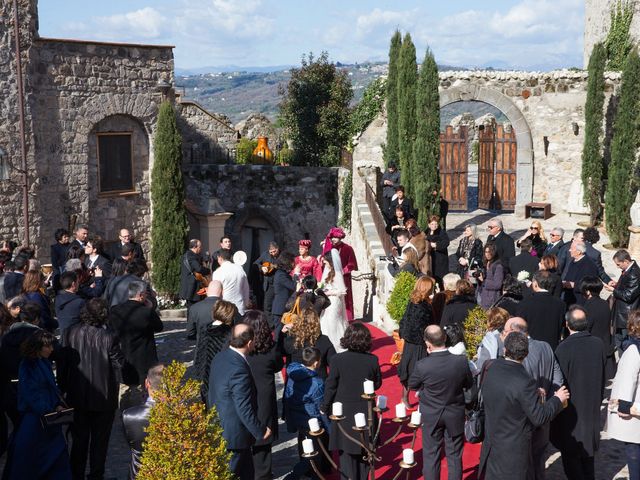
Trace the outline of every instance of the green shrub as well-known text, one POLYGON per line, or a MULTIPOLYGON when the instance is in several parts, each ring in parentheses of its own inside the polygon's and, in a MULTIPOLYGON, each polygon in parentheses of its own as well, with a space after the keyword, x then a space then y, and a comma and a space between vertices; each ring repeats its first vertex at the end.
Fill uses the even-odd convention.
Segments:
POLYGON ((345 228, 350 230, 351 226, 352 200, 352 192, 353 188, 352 183, 352 173, 353 172, 349 171, 348 175, 344 182, 342 190, 341 207, 341 214, 340 218, 338 222, 338 226, 345 228))
POLYGON ((287 144, 285 143, 284 147, 278 152, 276 164, 281 166, 290 165, 293 155, 293 154, 292 150, 288 148, 287 144))
POLYGON ((612 70, 620 71, 624 68, 624 64, 629 53, 632 50, 633 44, 630 34, 630 29, 634 14, 634 2, 619 0, 616 4, 612 5, 610 15, 611 22, 609 32, 605 41, 608 61, 607 69, 612 70))
POLYGON ((403 316, 409 301, 410 296, 416 284, 416 277, 408 272, 400 272, 395 279, 395 284, 386 305, 387 310, 392 319, 397 323, 399 323, 403 316))
POLYGON ((487 331, 487 316, 485 310, 478 306, 477 306, 470 310, 464 322, 464 333, 467 352, 468 357, 471 359, 476 355, 478 348, 487 331))
POLYGON ((187 365, 174 361, 164 369, 162 387, 154 394, 155 404, 151 410, 149 426, 147 432, 138 480, 231 480, 233 476, 228 467, 230 458, 214 408, 207 412, 205 407, 199 399, 200 383, 192 379, 184 380, 187 365))
POLYGON ((258 143, 257 140, 252 140, 248 138, 241 138, 236 147, 236 164, 253 164, 253 152, 256 147, 258 143))
POLYGON ((378 115, 382 111, 386 97, 386 79, 383 77, 378 77, 371 82, 365 89, 362 98, 352 111, 350 117, 350 142, 356 136, 360 135, 378 115))

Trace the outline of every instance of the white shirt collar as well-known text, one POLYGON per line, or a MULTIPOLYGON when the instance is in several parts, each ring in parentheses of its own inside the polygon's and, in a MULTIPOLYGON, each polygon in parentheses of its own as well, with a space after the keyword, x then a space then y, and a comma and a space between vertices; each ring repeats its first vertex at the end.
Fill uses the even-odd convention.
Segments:
POLYGON ((241 356, 246 362, 246 358, 245 354, 240 351, 236 348, 231 346, 229 346, 229 349, 235 352, 241 356))

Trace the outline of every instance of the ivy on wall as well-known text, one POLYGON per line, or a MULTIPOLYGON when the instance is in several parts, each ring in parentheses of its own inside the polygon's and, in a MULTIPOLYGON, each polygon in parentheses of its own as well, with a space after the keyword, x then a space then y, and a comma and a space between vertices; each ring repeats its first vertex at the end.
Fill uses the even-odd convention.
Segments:
POLYGON ((363 132, 382 110, 386 97, 386 79, 382 77, 378 77, 369 84, 364 91, 362 98, 353 110, 351 114, 350 125, 350 134, 351 140, 363 132))
POLYGON ((630 35, 630 28, 634 14, 635 1, 627 0, 619 0, 611 10, 611 20, 610 29, 607 37, 605 43, 608 61, 608 70, 622 71, 625 61, 632 48, 632 43, 630 35))

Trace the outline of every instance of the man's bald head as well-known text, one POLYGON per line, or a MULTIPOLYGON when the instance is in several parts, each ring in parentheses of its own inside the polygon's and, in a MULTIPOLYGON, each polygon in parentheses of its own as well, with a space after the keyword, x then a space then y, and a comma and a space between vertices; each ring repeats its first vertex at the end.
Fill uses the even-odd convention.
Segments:
POLYGON ((446 340, 446 336, 443 330, 440 326, 436 325, 430 325, 425 329, 424 336, 424 340, 432 346, 438 348, 445 347, 446 340))
POLYGON ((232 334, 230 342, 230 346, 240 350, 244 350, 249 351, 254 338, 254 331, 252 327, 243 323, 241 323, 233 327, 232 334))
POLYGON ((207 290, 207 297, 221 297, 222 295, 222 284, 220 281, 216 280, 212 280, 209 284, 207 290))
POLYGON ((506 322, 505 326, 505 330, 511 331, 515 331, 526 334, 528 333, 528 326, 527 322, 524 318, 520 317, 512 317, 506 322))

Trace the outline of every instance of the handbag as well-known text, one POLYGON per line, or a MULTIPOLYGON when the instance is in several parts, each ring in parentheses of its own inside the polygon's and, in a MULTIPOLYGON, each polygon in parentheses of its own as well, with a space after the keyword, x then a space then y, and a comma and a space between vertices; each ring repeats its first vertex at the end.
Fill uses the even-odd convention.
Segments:
POLYGON ((299 317, 301 313, 300 310, 300 296, 298 296, 295 301, 294 304, 289 312, 285 312, 282 316, 281 321, 282 324, 286 325, 294 323, 299 317))
MULTIPOLYGON (((58 389, 54 382, 52 385, 61 404, 64 408, 58 411, 54 411, 49 413, 43 414, 40 419, 42 427, 46 429, 48 427, 67 425, 73 423, 74 417, 74 408, 69 407, 58 390, 58 389)), ((46 379, 49 379, 48 375, 46 379)))
POLYGON ((465 440, 469 443, 481 443, 484 439, 485 429, 484 427, 485 415, 482 391, 482 384, 485 374, 493 360, 489 360, 484 365, 481 373, 478 378, 478 397, 475 406, 468 411, 464 426, 464 432, 465 440))

